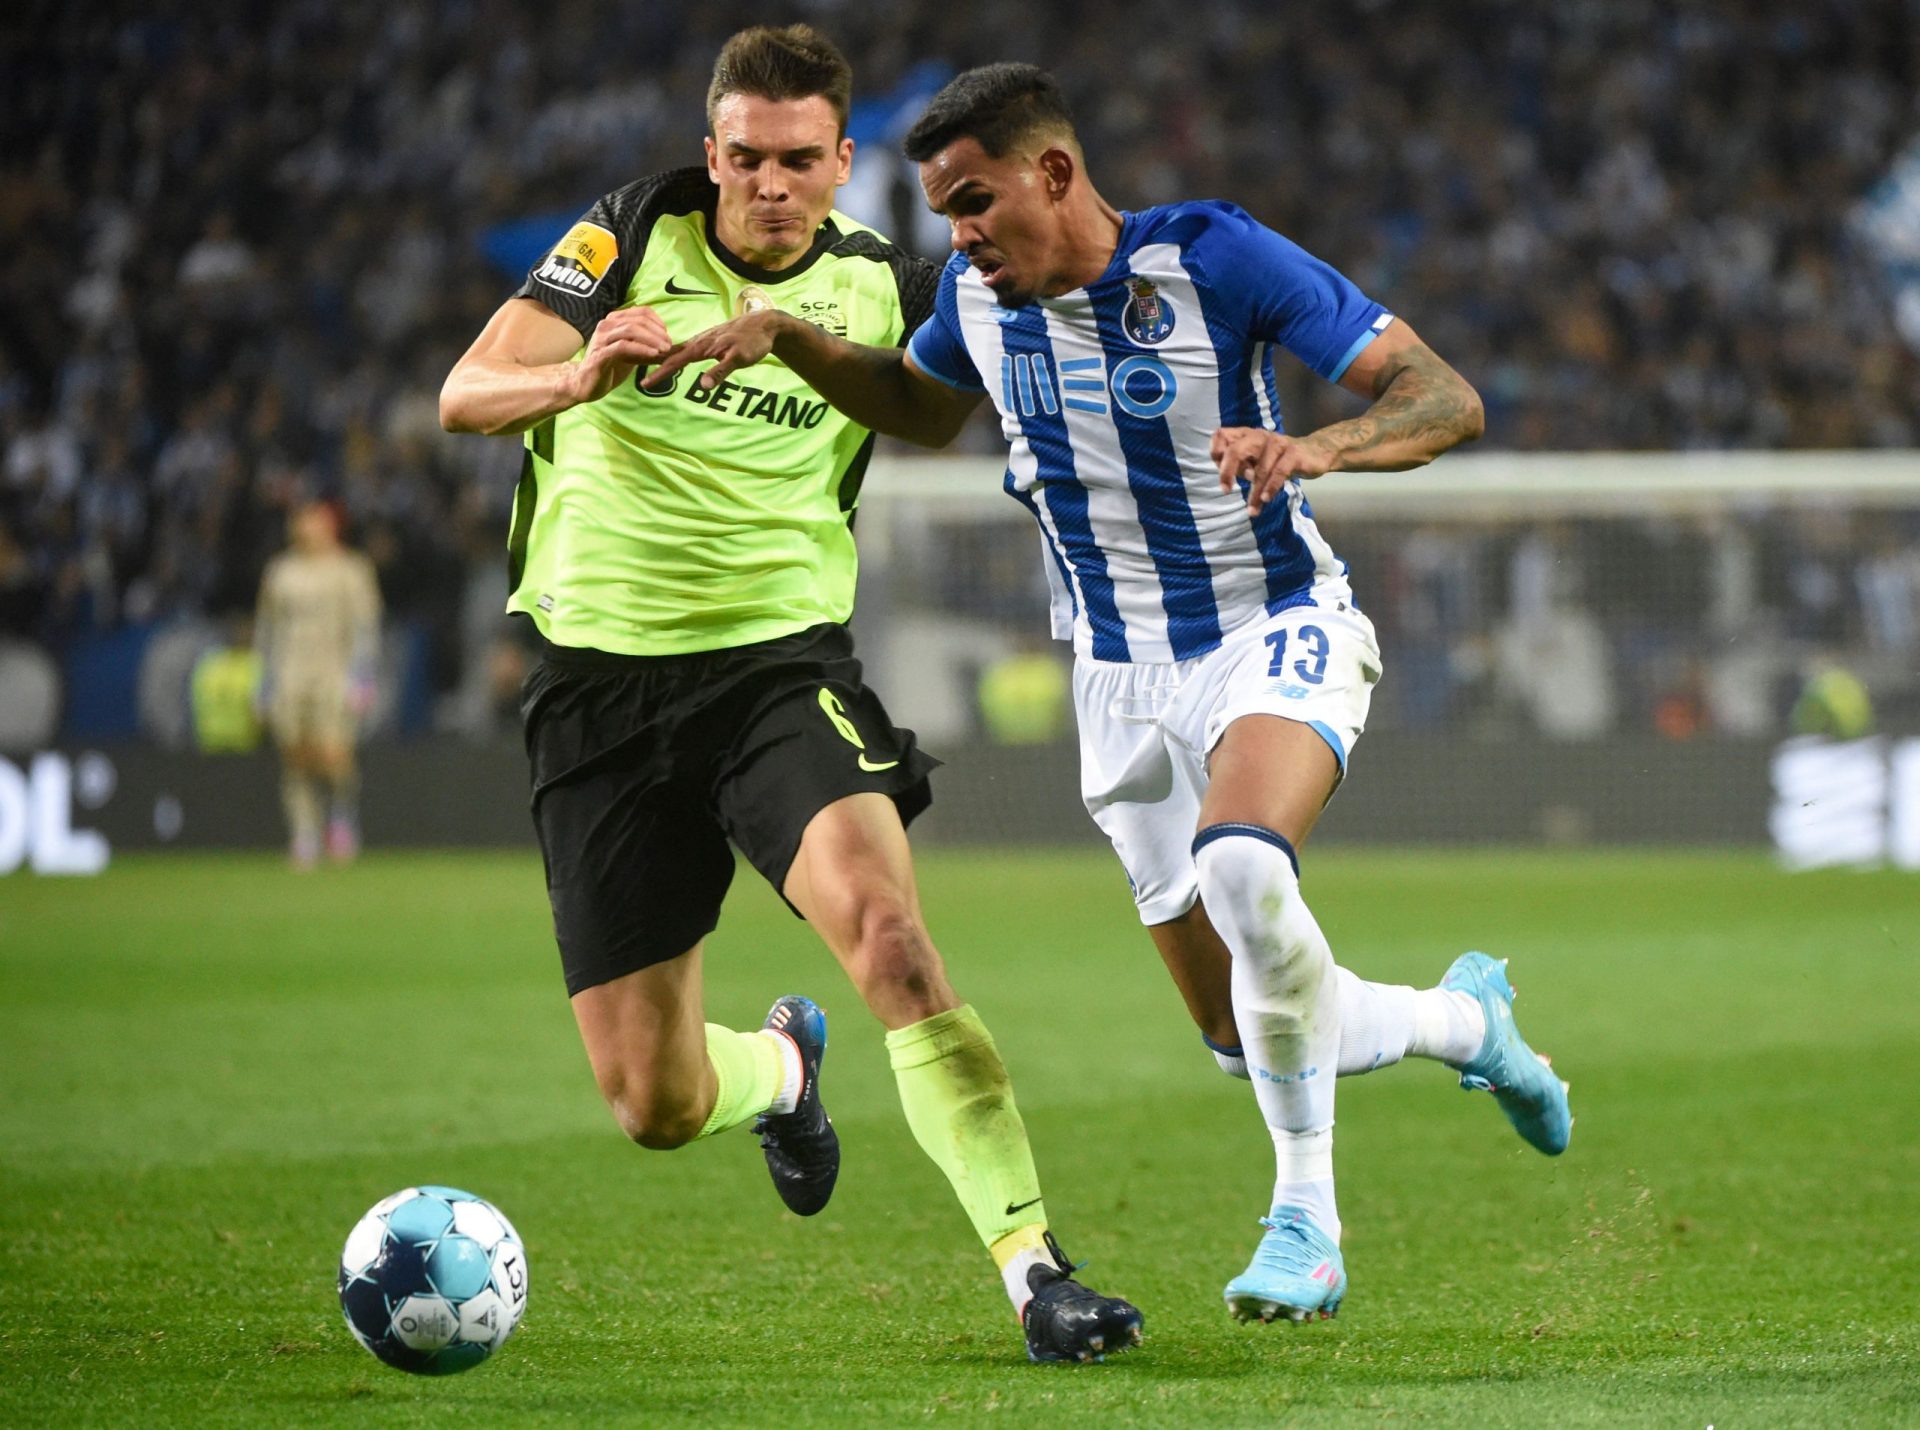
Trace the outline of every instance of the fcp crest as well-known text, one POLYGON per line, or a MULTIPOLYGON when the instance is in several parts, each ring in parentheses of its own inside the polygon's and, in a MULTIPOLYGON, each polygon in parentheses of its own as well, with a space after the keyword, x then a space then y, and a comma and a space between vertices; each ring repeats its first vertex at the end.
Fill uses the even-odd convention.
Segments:
POLYGON ((1142 345, 1155 345, 1165 340, 1174 331, 1175 321, 1173 309, 1160 295, 1156 285, 1144 278, 1136 277, 1129 281, 1130 296, 1122 316, 1123 327, 1130 339, 1142 345))

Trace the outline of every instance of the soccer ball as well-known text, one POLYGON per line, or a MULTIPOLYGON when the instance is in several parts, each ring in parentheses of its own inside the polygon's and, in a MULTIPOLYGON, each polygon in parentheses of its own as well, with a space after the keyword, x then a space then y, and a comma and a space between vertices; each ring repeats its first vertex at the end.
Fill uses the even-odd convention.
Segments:
POLYGON ((526 1306, 528 1284, 525 1252, 516 1230, 492 1204, 467 1192, 441 1186, 424 1186, 400 1191, 373 1205, 347 1238, 339 1274, 339 1296, 348 1327, 363 1346, 386 1364, 416 1374, 443 1375, 469 1369, 499 1349, 517 1326, 526 1306))

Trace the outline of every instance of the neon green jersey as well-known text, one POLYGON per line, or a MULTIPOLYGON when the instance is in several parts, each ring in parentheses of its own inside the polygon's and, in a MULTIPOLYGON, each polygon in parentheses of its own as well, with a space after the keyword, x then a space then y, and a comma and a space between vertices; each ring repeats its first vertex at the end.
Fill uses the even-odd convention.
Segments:
MULTIPOLYGON (((726 648, 769 639, 851 615, 857 567, 850 521, 872 444, 871 434, 834 410, 785 365, 771 357, 705 392, 695 382, 704 364, 682 371, 667 394, 648 394, 635 380, 528 431, 509 544, 512 611, 528 613, 552 642, 624 654, 657 655, 726 648)), ((938 270, 835 212, 801 261, 777 273, 749 266, 711 240, 716 190, 703 169, 684 169, 643 179, 598 201, 531 273, 515 296, 538 299, 573 324, 585 340, 605 314, 628 306, 652 306, 677 340, 738 315, 749 287, 781 309, 860 344, 899 346, 929 314, 938 270)))

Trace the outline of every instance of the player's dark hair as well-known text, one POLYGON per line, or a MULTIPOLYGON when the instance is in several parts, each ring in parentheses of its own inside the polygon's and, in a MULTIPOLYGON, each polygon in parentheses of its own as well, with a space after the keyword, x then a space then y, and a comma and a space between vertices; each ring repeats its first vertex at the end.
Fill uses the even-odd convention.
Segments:
POLYGON ((1038 130, 1061 131, 1073 138, 1075 129, 1070 109, 1056 80, 1045 70, 1026 63, 996 63, 964 71, 941 89, 904 139, 903 150, 910 162, 924 162, 962 137, 973 137, 990 158, 1001 158, 1038 130))
POLYGON ((835 111, 840 135, 845 136, 853 77, 849 63, 833 43, 809 25, 798 23, 782 27, 758 26, 739 31, 726 42, 716 60, 706 101, 710 133, 718 105, 727 95, 740 94, 780 101, 824 96, 835 111))

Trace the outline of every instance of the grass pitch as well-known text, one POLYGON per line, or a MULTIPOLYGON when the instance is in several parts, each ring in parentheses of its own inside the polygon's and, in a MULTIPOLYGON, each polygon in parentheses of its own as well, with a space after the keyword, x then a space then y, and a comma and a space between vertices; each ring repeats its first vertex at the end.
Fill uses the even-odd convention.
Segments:
POLYGON ((744 870, 709 956, 709 1016, 752 1027, 777 993, 812 992, 834 1018, 826 1091, 846 1152, 835 1203, 811 1222, 783 1213, 744 1131, 669 1155, 629 1147, 598 1103, 565 1003, 534 857, 373 855, 357 868, 298 877, 268 858, 129 858, 97 882, 0 882, 0 1421, 11 1422, 849 1422, 1109 1419, 1147 1424, 1920 1424, 1920 879, 1889 874, 1781 875, 1759 856, 1322 853, 1309 859, 1308 892, 1341 960, 1369 977, 1430 983, 1467 946, 1511 956, 1523 1028, 1574 1082, 1575 1140, 1558 1162, 1523 1148, 1487 1097, 1461 1095, 1444 1069, 1418 1062, 1341 1083, 1339 1162, 1351 1294, 1338 1321, 1298 1328, 1234 1325, 1218 1296, 1255 1244, 1271 1158, 1248 1088, 1215 1071, 1135 922, 1116 866, 1089 853, 931 853, 921 864, 929 917, 962 992, 981 1008, 1012 1067, 1056 1227, 1094 1285, 1132 1297, 1147 1313, 1147 1345, 1102 1367, 1030 1367, 989 1262, 900 1117, 878 1030, 809 933, 744 870), (418 1381, 378 1365, 345 1332, 332 1284, 342 1238, 374 1199, 421 1180, 461 1185, 499 1202, 529 1244, 531 1309, 494 1362, 449 1381, 418 1381))

